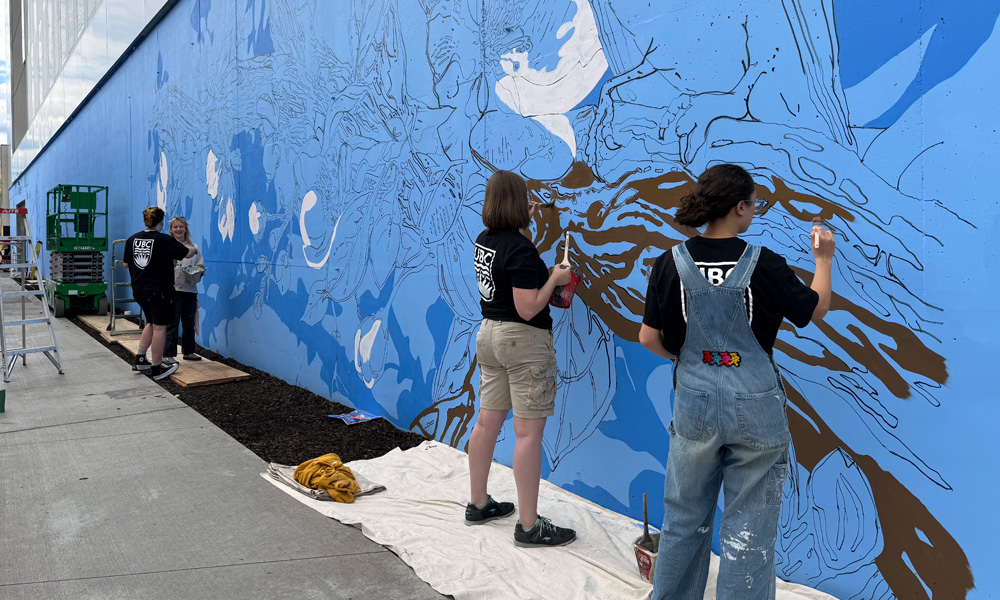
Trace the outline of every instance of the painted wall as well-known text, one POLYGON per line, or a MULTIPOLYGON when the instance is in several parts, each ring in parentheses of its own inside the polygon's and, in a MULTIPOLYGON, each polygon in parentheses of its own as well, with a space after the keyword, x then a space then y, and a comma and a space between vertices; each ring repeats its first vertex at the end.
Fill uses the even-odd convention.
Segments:
MULTIPOLYGON (((1000 233, 994 180, 998 116, 999 2, 778 0, 759 2, 673 2, 668 10, 630 0, 490 0, 220 1, 183 0, 16 184, 11 195, 40 213, 46 189, 63 182, 110 185, 112 237, 124 237, 141 228, 140 208, 154 203, 187 217, 207 259, 200 343, 225 354, 463 449, 474 421, 478 377, 473 346, 480 316, 471 242, 481 229, 481 193, 493 168, 515 169, 529 178, 533 195, 556 204, 535 221, 531 234, 551 264, 563 232, 573 232, 586 285, 571 309, 554 314, 561 389, 545 434, 545 478, 603 505, 640 518, 642 492, 651 494, 652 521, 659 521, 671 407, 669 367, 636 344, 647 276, 657 255, 692 233, 671 220, 678 201, 705 167, 724 160, 750 167, 770 207, 747 237, 782 254, 805 280, 813 268, 807 233, 813 215, 825 217, 838 234, 834 308, 823 325, 781 331, 775 354, 788 379, 795 464, 784 493, 778 575, 847 598, 989 598, 1000 587, 991 540, 1000 530, 992 502, 999 490, 991 443, 999 412, 988 357, 996 353, 998 329, 990 296, 998 272, 985 249, 1000 233)), ((508 426, 497 449, 500 461, 510 464, 514 434, 508 426)))

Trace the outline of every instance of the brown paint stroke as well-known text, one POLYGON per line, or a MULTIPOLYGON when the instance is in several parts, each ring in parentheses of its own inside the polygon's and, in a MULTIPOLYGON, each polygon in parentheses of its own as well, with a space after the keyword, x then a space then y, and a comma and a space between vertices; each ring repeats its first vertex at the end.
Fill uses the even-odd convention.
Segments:
MULTIPOLYGON (((686 173, 663 173, 625 183, 631 172, 615 182, 600 182, 586 164, 577 162, 558 182, 528 181, 529 189, 540 195, 543 191, 556 205, 536 216, 536 244, 542 253, 556 246, 568 230, 594 248, 628 241, 632 248, 613 254, 574 257, 586 277, 578 293, 619 338, 636 342, 646 292, 620 286, 638 268, 652 269, 652 260, 639 261, 646 248, 668 249, 699 232, 676 223, 668 211, 678 206, 681 198, 692 191, 695 183, 686 173), (615 225, 624 214, 631 218, 629 225, 615 225), (645 221, 649 229, 636 222, 645 221)), ((932 590, 935 598, 964 598, 974 583, 967 557, 959 544, 911 492, 871 457, 853 452, 824 422, 797 390, 787 385, 790 399, 817 424, 818 431, 795 411, 788 411, 798 462, 810 473, 821 459, 840 446, 851 456, 870 482, 884 535, 884 549, 875 562, 896 597, 930 600, 920 582, 932 590), (905 553, 918 573, 913 573, 902 558, 905 553), (932 543, 921 541, 918 530, 932 543)), ((857 324, 847 326, 855 342, 825 323, 819 326, 826 336, 858 363, 864 365, 898 398, 911 396, 909 385, 882 353, 892 359, 899 367, 942 384, 948 379, 944 358, 931 350, 907 327, 887 321, 836 294, 830 308, 848 312, 865 327, 894 340, 895 348, 873 343, 857 324)), ((783 208, 790 216, 808 224, 815 217, 855 221, 854 215, 836 203, 790 189, 781 179, 772 178, 774 192, 758 185, 757 196, 783 208)), ((774 346, 796 360, 843 373, 851 370, 845 361, 824 348, 822 357, 813 357, 779 340, 774 346)), ((811 281, 812 273, 794 269, 805 282, 811 281)))
POLYGON ((678 206, 682 197, 694 190, 694 181, 685 173, 671 172, 625 183, 631 173, 612 183, 599 183, 589 166, 576 162, 565 177, 554 185, 534 180, 528 180, 529 193, 540 194, 543 190, 555 202, 555 210, 549 208, 536 217, 537 233, 534 242, 542 253, 556 246, 568 232, 592 248, 627 241, 626 250, 620 254, 574 255, 574 260, 583 274, 582 286, 576 292, 620 338, 638 342, 638 322, 623 315, 622 308, 627 314, 642 316, 646 291, 625 288, 617 283, 629 279, 634 270, 644 265, 648 270, 653 264, 642 265, 639 259, 646 248, 653 247, 667 250, 686 238, 697 234, 697 230, 676 223, 667 211, 678 206), (627 225, 615 225, 616 221, 625 215, 647 220, 646 227, 633 222, 627 225), (667 227, 680 234, 672 238, 660 232, 667 227), (563 226, 559 213, 570 212, 569 222, 563 226), (670 185, 670 189, 661 189, 660 185, 670 185))
MULTIPOLYGON (((846 352, 857 362, 866 366, 897 398, 905 399, 913 395, 909 384, 886 359, 882 353, 888 356, 898 365, 908 371, 922 375, 939 384, 944 384, 948 377, 945 359, 931 350, 906 326, 887 321, 834 292, 831 302, 830 311, 846 311, 870 330, 876 331, 895 341, 895 348, 880 343, 876 346, 858 326, 853 324, 846 327, 859 342, 853 341, 825 321, 816 324, 829 339, 846 352)), ((812 280, 813 274, 800 268, 792 267, 793 271, 808 285, 812 280)))
POLYGON ((788 409, 787 414, 798 463, 810 473, 824 457, 839 448, 851 456, 870 484, 883 534, 883 549, 874 562, 896 598, 931 600, 921 582, 931 590, 933 599, 963 599, 974 586, 974 580, 967 556, 959 544, 921 502, 890 473, 882 469, 872 456, 857 453, 834 433, 798 390, 784 381, 788 398, 814 422, 815 426, 793 409, 788 409), (917 573, 912 571, 903 558, 904 553, 917 573), (922 532, 930 544, 921 539, 918 532, 922 532))
MULTIPOLYGON (((539 195, 544 191, 556 205, 536 216, 536 236, 534 241, 541 253, 555 247, 568 231, 593 249, 628 242, 617 254, 573 255, 584 281, 577 293, 620 338, 636 343, 645 301, 645 291, 627 288, 618 283, 630 280, 635 269, 644 267, 639 258, 647 248, 667 250, 684 239, 698 234, 697 230, 676 223, 668 211, 677 207, 682 197, 692 191, 695 183, 686 173, 670 172, 624 183, 631 173, 612 183, 600 183, 586 164, 577 162, 559 182, 528 181, 529 192, 539 195), (624 213, 648 221, 648 228, 633 221, 626 225, 615 225, 624 213), (562 225, 560 214, 570 212, 568 224, 562 225), (671 237, 661 232, 665 227, 673 230, 671 237)), ((864 365, 898 398, 909 398, 912 394, 909 384, 885 357, 889 357, 901 368, 942 384, 948 379, 944 357, 930 350, 908 327, 887 321, 834 293, 830 309, 847 311, 866 327, 895 340, 895 348, 872 342, 857 325, 848 325, 849 333, 861 341, 857 342, 825 323, 819 324, 820 329, 855 361, 864 365)), ((772 178, 773 192, 761 186, 757 188, 758 197, 781 206, 793 217, 809 224, 815 216, 853 221, 855 217, 844 208, 828 200, 794 191, 778 178, 772 178)), ((809 284, 813 273, 793 267, 798 276, 809 284)), ((843 370, 843 362, 832 361, 832 370, 843 370)))
POLYGON ((476 386, 473 385, 473 379, 478 363, 477 357, 473 356, 461 388, 457 395, 446 397, 441 399, 429 406, 416 416, 410 425, 409 430, 420 433, 426 437, 447 443, 451 446, 457 448, 459 443, 469 430, 475 413, 476 386), (429 417, 433 420, 433 426, 429 428, 425 427, 421 421, 429 417), (444 438, 450 430, 451 435, 444 438))

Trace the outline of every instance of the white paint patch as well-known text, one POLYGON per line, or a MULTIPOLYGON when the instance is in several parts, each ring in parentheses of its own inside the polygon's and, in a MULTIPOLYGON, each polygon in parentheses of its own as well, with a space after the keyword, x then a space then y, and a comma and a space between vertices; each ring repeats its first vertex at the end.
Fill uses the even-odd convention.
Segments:
POLYGON ((325 254, 321 260, 317 262, 312 261, 306 250, 314 247, 308 233, 306 225, 306 213, 317 205, 318 198, 315 192, 310 190, 303 198, 299 221, 301 235, 303 240, 303 244, 302 248, 304 257, 308 266, 317 269, 323 267, 329 258, 336 235, 339 224, 339 216, 335 226, 325 254))
POLYGON ((356 370, 362 377, 366 385, 371 390, 374 386, 375 380, 374 376, 371 380, 365 379, 362 370, 362 364, 370 361, 372 352, 381 324, 381 320, 375 320, 369 332, 362 336, 361 329, 356 330, 355 343, 355 362, 356 370))
POLYGON ((747 551, 749 547, 749 543, 754 534, 748 530, 742 530, 736 537, 732 537, 722 540, 722 549, 723 553, 727 559, 734 560, 738 558, 737 553, 742 553, 747 551))
POLYGON ((506 75, 496 83, 495 92, 499 99, 518 114, 535 119, 554 135, 565 141, 574 157, 576 153, 575 134, 565 113, 572 109, 594 89, 609 67, 601 45, 593 12, 589 0, 574 0, 578 10, 572 21, 563 23, 557 31, 557 38, 561 39, 573 31, 558 52, 560 59, 554 71, 538 70, 531 67, 528 53, 514 51, 501 56, 500 64, 506 75))
POLYGON ((261 217, 261 213, 257 206, 257 202, 252 202, 249 211, 249 224, 251 232, 256 236, 259 232, 261 228, 260 217, 261 217))
POLYGON ((219 173, 217 170, 217 164, 218 158, 210 148, 208 154, 206 164, 206 180, 208 193, 213 200, 217 198, 218 194, 219 180, 219 173))
POLYGON ((701 527, 696 531, 700 534, 704 534, 709 532, 711 528, 707 527, 701 527))
POLYGON ((168 175, 169 176, 167 159, 165 153, 161 152, 160 159, 159 173, 157 185, 157 206, 165 210, 166 208, 167 195, 168 175))
POLYGON ((235 230, 236 219, 235 218, 235 211, 232 198, 225 198, 224 204, 220 208, 220 212, 218 222, 218 227, 223 239, 232 241, 235 230))

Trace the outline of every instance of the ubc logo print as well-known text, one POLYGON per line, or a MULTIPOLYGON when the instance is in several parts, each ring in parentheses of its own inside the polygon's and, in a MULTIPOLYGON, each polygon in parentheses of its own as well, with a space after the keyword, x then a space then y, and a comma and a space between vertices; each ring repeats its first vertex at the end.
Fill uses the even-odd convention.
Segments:
POLYGON ((135 239, 133 242, 133 256, 135 264, 138 268, 143 269, 149 264, 151 257, 154 239, 135 239))
POLYGON ((741 357, 737 352, 721 352, 703 351, 703 363, 712 366, 735 367, 740 367, 741 357))
POLYGON ((476 244, 475 245, 475 257, 474 262, 476 271, 478 288, 484 301, 488 302, 492 301, 495 290, 495 285, 492 275, 492 267, 496 254, 495 250, 476 244))
POLYGON ((737 263, 734 262, 728 262, 724 263, 696 263, 697 268, 711 285, 716 286, 723 283, 737 263))

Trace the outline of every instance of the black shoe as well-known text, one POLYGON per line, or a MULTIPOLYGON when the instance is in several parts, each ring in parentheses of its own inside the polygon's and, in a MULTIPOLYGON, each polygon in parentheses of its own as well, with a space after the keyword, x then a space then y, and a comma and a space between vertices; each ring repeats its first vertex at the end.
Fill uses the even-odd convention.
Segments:
POLYGON ((152 365, 147 374, 156 381, 159 381, 169 376, 178 370, 179 365, 175 363, 171 365, 152 365))
POLYGON ((136 355, 132 367, 133 371, 145 371, 151 368, 152 365, 144 354, 140 355, 136 355))
POLYGON ((199 361, 203 358, 196 354, 192 353, 188 354, 184 354, 182 358, 186 361, 199 361))
POLYGON ((575 540, 577 534, 574 530, 553 525, 550 520, 539 515, 533 527, 526 531, 518 521, 515 527, 514 538, 516 547, 550 547, 566 545, 575 540))
POLYGON ((511 515, 515 509, 514 504, 509 502, 497 502, 490 495, 484 507, 481 510, 471 503, 467 505, 465 512, 465 525, 476 525, 484 523, 511 515))

